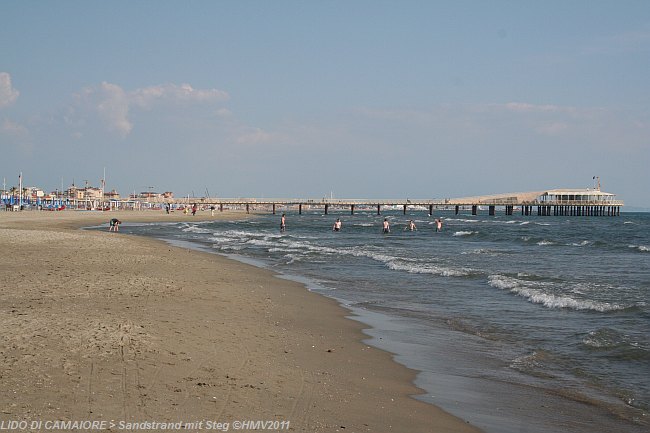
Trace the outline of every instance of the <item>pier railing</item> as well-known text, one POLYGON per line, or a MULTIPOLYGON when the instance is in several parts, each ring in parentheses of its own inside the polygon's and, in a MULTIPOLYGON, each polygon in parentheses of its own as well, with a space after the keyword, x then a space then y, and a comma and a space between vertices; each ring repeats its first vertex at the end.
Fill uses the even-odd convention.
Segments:
POLYGON ((196 203, 201 204, 248 205, 295 205, 374 206, 463 206, 520 206, 524 205, 533 206, 623 206, 624 202, 620 200, 521 200, 515 197, 492 199, 479 198, 473 199, 341 199, 323 198, 319 199, 295 198, 217 198, 203 197, 197 198, 155 199, 143 199, 143 201, 155 203, 190 204, 196 203))
MULTIPOLYGON (((402 209, 405 215, 408 210, 427 210, 432 215, 434 210, 445 209, 454 209, 457 215, 460 210, 471 209, 472 215, 477 215, 478 211, 488 208, 490 215, 495 215, 496 208, 504 208, 506 215, 514 215, 515 210, 525 216, 535 213, 539 215, 618 215, 624 203, 612 194, 593 195, 589 194, 581 196, 570 194, 571 200, 536 192, 456 198, 428 198, 356 199, 327 197, 315 198, 270 198, 232 197, 228 198, 212 197, 185 197, 179 198, 149 197, 103 200, 65 200, 66 207, 76 209, 81 207, 85 209, 159 209, 169 205, 178 208, 198 205, 204 209, 208 207, 221 211, 230 208, 245 208, 246 211, 271 209, 274 214, 279 209, 296 209, 300 213, 305 209, 321 208, 326 215, 330 209, 348 208, 353 215, 355 210, 364 211, 375 209, 378 214, 387 209, 402 209)), ((50 208, 55 205, 52 201, 50 208)))

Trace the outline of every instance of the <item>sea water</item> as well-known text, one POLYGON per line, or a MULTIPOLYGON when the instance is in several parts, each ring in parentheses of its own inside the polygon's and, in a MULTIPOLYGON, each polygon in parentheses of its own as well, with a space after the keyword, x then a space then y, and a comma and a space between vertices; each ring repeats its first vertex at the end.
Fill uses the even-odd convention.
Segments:
POLYGON ((279 232, 280 215, 258 214, 247 220, 199 222, 201 214, 178 223, 122 225, 123 231, 183 242, 269 268, 286 277, 306 282, 310 289, 335 298, 352 310, 356 319, 369 324, 370 343, 395 353, 396 360, 420 372, 416 382, 426 393, 416 398, 438 405, 489 432, 641 432, 650 429, 650 213, 623 213, 619 217, 503 216, 472 215, 439 210, 429 217, 426 211, 386 212, 379 216, 372 211, 350 213, 342 209, 323 216, 322 209, 298 213, 287 210, 287 232, 279 232), (336 218, 341 218, 344 227, 337 233, 331 229, 336 218), (385 217, 391 224, 391 233, 383 234, 381 228, 385 217), (405 230, 409 218, 415 222, 418 231, 405 230), (443 218, 442 232, 436 232, 435 218, 443 218))

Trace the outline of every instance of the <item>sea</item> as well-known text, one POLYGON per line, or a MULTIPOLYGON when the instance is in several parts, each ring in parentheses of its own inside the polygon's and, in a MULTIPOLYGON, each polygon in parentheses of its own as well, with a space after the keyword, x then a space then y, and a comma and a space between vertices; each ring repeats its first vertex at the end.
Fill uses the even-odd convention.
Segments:
POLYGON ((303 209, 302 213, 286 208, 286 232, 280 232, 280 214, 259 212, 247 219, 201 221, 201 213, 182 222, 122 225, 121 231, 163 239, 173 244, 205 250, 275 271, 279 277, 302 282, 312 291, 335 299, 350 310, 350 317, 366 324, 367 343, 392 352, 396 361, 418 371, 416 383, 424 393, 414 397, 441 407, 489 433, 548 432, 650 432, 650 213, 623 213, 615 217, 488 215, 486 210, 473 217, 469 211, 435 210, 431 217, 426 209, 386 209, 378 216, 376 210, 331 209, 326 216, 321 208, 303 209), (381 232, 384 217, 391 223, 391 233, 381 232), (342 220, 342 231, 331 230, 337 217, 342 220), (416 223, 416 231, 406 229, 409 219, 416 223), (437 233, 435 219, 442 219, 442 230, 437 233))

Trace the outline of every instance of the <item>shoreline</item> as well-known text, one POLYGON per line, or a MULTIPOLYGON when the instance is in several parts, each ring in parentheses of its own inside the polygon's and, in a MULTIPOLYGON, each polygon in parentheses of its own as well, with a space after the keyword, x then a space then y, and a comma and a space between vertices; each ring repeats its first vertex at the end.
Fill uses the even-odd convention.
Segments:
MULTIPOLYGON (((167 215, 152 211, 69 214, 62 216, 0 215, 0 235, 5 265, 12 277, 2 292, 8 311, 1 323, 18 331, 4 337, 4 366, 0 380, 4 389, 15 391, 0 399, 3 419, 120 419, 133 421, 157 418, 162 421, 269 419, 290 421, 292 430, 398 431, 477 432, 476 428, 434 406, 411 397, 422 392, 413 383, 417 372, 396 362, 391 353, 364 344, 366 325, 347 317, 352 313, 335 300, 308 290, 303 284, 275 277, 274 273, 218 255, 170 246, 164 241, 78 228, 99 222, 105 224, 109 216, 128 215, 128 221, 205 221, 210 216, 167 215), (66 270, 60 262, 67 259, 78 266, 91 266, 91 270, 81 275, 66 270), (21 273, 19 258, 29 258, 39 267, 30 274, 21 273), (37 367, 34 375, 29 374, 29 366, 37 367), (84 312, 78 316, 67 311, 84 312), (59 253, 59 263, 52 255, 59 253)), ((215 217, 234 218, 238 213, 229 212, 215 217)))
MULTIPOLYGON (((220 249, 214 252, 212 243, 190 233, 203 225, 199 223, 186 225, 189 237, 182 243, 279 273, 278 277, 300 282, 309 289, 336 301, 345 308, 352 311, 351 318, 365 325, 363 331, 369 338, 362 340, 373 346, 392 353, 395 361, 417 372, 414 384, 426 392, 414 398, 440 407, 488 431, 516 432, 525 426, 527 430, 539 432, 554 431, 557 425, 571 425, 571 432, 593 431, 592 421, 607 431, 618 428, 627 423, 631 431, 642 429, 631 411, 615 407, 614 400, 591 398, 586 393, 557 390, 551 385, 541 383, 533 384, 524 377, 512 381, 503 376, 489 378, 483 376, 480 369, 497 370, 504 364, 496 358, 475 357, 484 350, 479 342, 461 335, 456 338, 446 329, 433 329, 427 325, 420 329, 420 324, 398 314, 384 314, 370 306, 358 308, 352 298, 341 297, 315 280, 289 272, 282 265, 278 268, 261 257, 256 259, 236 254, 229 254, 220 249), (424 331, 430 344, 414 349, 412 339, 403 336, 424 331), (463 349, 457 346, 463 339, 463 349), (473 370, 477 374, 468 373, 473 370)), ((270 218, 262 218, 267 221, 260 226, 259 221, 242 230, 256 232, 255 227, 263 227, 268 232, 270 218)), ((160 238, 175 241, 177 236, 167 230, 162 230, 160 238)), ((144 228, 143 232, 155 236, 155 232, 144 228)), ((236 223, 231 228, 238 231, 240 226, 236 223)), ((245 235, 242 243, 250 236, 245 235)))

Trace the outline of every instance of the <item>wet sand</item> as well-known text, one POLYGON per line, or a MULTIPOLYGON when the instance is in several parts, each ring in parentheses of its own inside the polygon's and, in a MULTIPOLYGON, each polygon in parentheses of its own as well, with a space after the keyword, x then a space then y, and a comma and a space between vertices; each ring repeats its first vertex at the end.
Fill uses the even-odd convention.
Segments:
MULTIPOLYGON (((306 290, 301 284, 273 277, 273 273, 213 254, 171 246, 161 241, 105 231, 84 231, 77 228, 106 223, 112 216, 127 221, 211 220, 209 211, 193 216, 152 211, 111 213, 66 211, 62 212, 0 212, 0 329, 0 421, 103 420, 117 424, 121 422, 197 423, 191 431, 205 430, 212 420, 232 424, 240 420, 281 421, 288 431, 403 432, 478 432, 473 426, 433 406, 409 397, 420 392, 412 383, 415 372, 392 361, 392 354, 364 345, 363 325, 345 317, 350 313, 334 301, 306 290)), ((247 215, 227 212, 213 218, 243 218, 247 215)))

